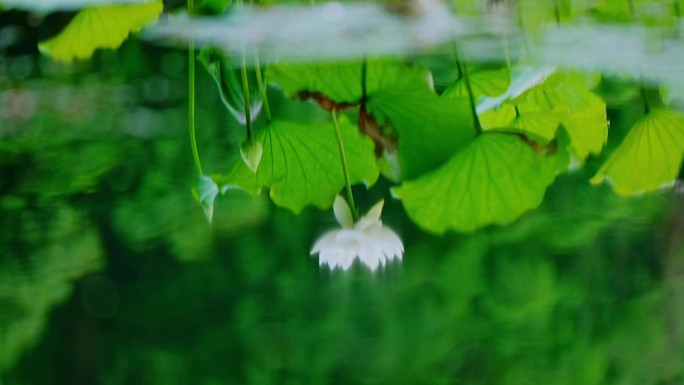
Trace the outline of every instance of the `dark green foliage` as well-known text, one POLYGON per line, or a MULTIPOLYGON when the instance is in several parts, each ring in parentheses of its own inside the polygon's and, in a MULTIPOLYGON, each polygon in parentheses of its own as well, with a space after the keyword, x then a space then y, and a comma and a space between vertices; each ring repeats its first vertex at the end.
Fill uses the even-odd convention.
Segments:
MULTIPOLYGON (((675 181, 681 168, 682 121, 674 93, 664 89, 665 108, 656 89, 614 77, 601 83, 593 74, 528 66, 529 62, 473 64, 467 80, 464 62, 442 52, 434 54, 440 61, 367 58, 323 63, 263 63, 268 90, 260 91, 251 59, 243 72, 215 50, 204 49, 198 57, 210 74, 197 70, 197 138, 206 176, 194 176, 186 129, 186 51, 148 46, 131 39, 116 53, 97 53, 88 63, 61 68, 36 59, 38 78, 14 77, 22 62, 10 57, 0 68, 0 384, 282 384, 647 385, 680 384, 684 379, 682 284, 682 197, 672 191, 627 199, 586 183, 595 174, 611 176, 604 164, 624 160, 614 189, 633 195, 675 181), (348 271, 321 269, 309 250, 316 238, 334 225, 331 214, 310 206, 327 207, 344 185, 329 109, 337 111, 354 183, 378 184, 370 190, 354 186, 361 212, 382 197, 386 199, 384 221, 400 233, 407 249, 403 260, 372 273, 357 263, 348 271), (622 147, 647 144, 662 144, 653 161, 626 155, 622 147), (249 85, 255 136, 246 140, 243 73, 249 85), (393 182, 378 177, 377 158, 402 170, 383 168, 393 182), (274 119, 258 110, 269 96, 274 119), (665 163, 669 171, 663 177, 651 169, 665 163), (447 234, 433 238, 417 228, 447 234), (651 143, 645 128, 656 128, 651 143), (197 203, 187 192, 194 185, 197 203), (401 200, 389 199, 390 188, 401 200), (289 97, 316 101, 307 104, 289 97)), ((587 2, 523 0, 511 2, 454 0, 454 12, 463 16, 502 8, 516 14, 520 28, 533 34, 553 24, 590 19, 640 23, 672 29, 676 2, 657 2, 664 12, 648 15, 649 2, 587 2)), ((230 0, 195 1, 197 13, 219 16, 230 7, 230 0)), ((408 3, 391 2, 384 9, 404 18, 413 11, 408 3)), ((166 11, 178 11, 184 4, 167 2, 166 11)), ((259 1, 257 7, 283 2, 259 1)))

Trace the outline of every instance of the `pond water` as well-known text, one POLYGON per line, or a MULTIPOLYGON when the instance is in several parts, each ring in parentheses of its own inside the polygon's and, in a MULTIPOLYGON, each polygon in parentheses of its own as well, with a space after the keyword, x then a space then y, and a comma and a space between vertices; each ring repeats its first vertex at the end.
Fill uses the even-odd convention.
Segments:
POLYGON ((681 184, 684 147, 684 42, 680 0, 555 0, 327 2, 197 0, 189 10, 182 1, 0 0, 0 384, 473 384, 672 385, 684 383, 684 196, 681 184))

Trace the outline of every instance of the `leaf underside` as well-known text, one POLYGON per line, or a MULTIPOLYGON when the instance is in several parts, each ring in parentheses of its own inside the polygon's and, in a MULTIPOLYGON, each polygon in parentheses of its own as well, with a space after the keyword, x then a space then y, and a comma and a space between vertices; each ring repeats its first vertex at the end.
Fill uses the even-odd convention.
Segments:
POLYGON ((398 87, 377 93, 369 102, 368 107, 370 113, 381 123, 389 123, 398 133, 398 153, 403 179, 413 179, 442 165, 458 150, 474 137, 475 131, 467 99, 444 99, 427 90, 405 87, 398 87))
POLYGON ((105 48, 114 49, 119 47, 130 33, 138 32, 148 23, 157 19, 163 10, 163 2, 161 0, 142 4, 119 4, 87 7, 79 12, 63 31, 56 36, 44 42, 39 45, 40 51, 56 60, 62 61, 81 60, 90 58, 96 49, 105 48))
POLYGON ((652 110, 645 116, 636 122, 624 140, 591 180, 591 184, 598 184, 606 181, 611 184, 616 193, 626 196, 636 195, 656 190, 670 186, 674 183, 680 169, 684 152, 684 116, 678 112, 668 108, 660 107, 652 110))
POLYGON ((584 161, 590 153, 596 155, 600 153, 607 140, 608 132, 608 121, 606 115, 606 104, 602 99, 588 90, 581 82, 568 75, 561 77, 562 73, 551 77, 548 81, 550 85, 543 84, 529 91, 522 99, 521 108, 543 112, 554 115, 552 119, 557 118, 568 133, 571 140, 571 148, 579 160, 584 161))
POLYGON ((401 199, 408 214, 415 222, 428 231, 441 234, 448 230, 471 232, 486 225, 510 223, 524 213, 540 204, 547 188, 555 179, 555 164, 552 157, 546 157, 537 153, 516 135, 500 133, 486 133, 478 137, 458 153, 446 164, 437 170, 418 179, 407 182, 398 188, 394 189, 394 193, 401 199))
MULTIPOLYGON (((470 85, 474 95, 474 100, 478 100, 481 96, 494 97, 504 94, 510 85, 510 75, 508 69, 501 69, 497 70, 489 70, 475 71, 469 75, 470 85)), ((444 90, 441 96, 445 98, 465 98, 469 97, 467 87, 463 77, 457 80, 444 90)))
MULTIPOLYGON (((271 125, 258 132, 256 139, 264 148, 257 172, 253 173, 242 161, 238 161, 233 170, 224 181, 226 185, 237 186, 255 194, 262 187, 269 187, 271 199, 277 204, 298 213, 307 205, 313 205, 323 209, 331 206, 336 196, 345 184, 337 141, 332 123, 310 125, 284 121, 273 121, 271 125)), ((375 184, 379 174, 376 163, 372 141, 358 133, 358 129, 345 118, 341 118, 339 123, 348 162, 351 183, 364 183, 368 186, 375 184)))
POLYGON ((569 136, 568 151, 582 163, 590 154, 599 155, 607 141, 608 127, 605 102, 586 88, 587 80, 572 73, 556 73, 543 82, 497 108, 488 110, 481 114, 481 122, 486 129, 505 127, 509 130, 522 133, 531 139, 545 145, 557 137, 558 127, 563 127, 569 136))
MULTIPOLYGON (((295 96, 303 92, 318 93, 337 103, 358 103, 362 96, 362 77, 363 61, 357 60, 355 61, 308 64, 281 64, 269 66, 267 73, 268 80, 279 85, 287 96, 295 96)), ((429 73, 422 68, 406 66, 398 60, 390 59, 372 59, 368 58, 366 66, 366 89, 367 95, 371 95, 377 91, 388 88, 406 85, 427 89, 431 88, 429 73)))

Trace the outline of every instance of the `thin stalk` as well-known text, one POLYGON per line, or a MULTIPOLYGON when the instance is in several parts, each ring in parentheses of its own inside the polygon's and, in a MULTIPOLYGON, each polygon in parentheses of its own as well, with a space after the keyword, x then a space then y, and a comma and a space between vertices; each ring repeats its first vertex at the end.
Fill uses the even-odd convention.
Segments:
POLYGON ((516 13, 517 23, 520 30, 520 35, 522 39, 523 45, 522 43, 522 48, 524 52, 524 56, 526 56, 530 50, 528 40, 524 26, 525 26, 524 21, 522 15, 520 2, 516 2, 516 13))
POLYGON ((242 59, 241 74, 245 108, 246 125, 247 131, 247 138, 250 139, 252 138, 252 129, 251 108, 249 92, 249 86, 247 77, 246 56, 243 51, 242 59))
POLYGON ((359 131, 364 135, 368 135, 367 126, 366 127, 368 117, 367 116, 366 106, 367 98, 367 59, 365 55, 363 57, 361 72, 361 85, 362 95, 360 101, 359 115, 358 124, 359 131))
POLYGON ((463 73, 460 62, 458 56, 458 52, 455 40, 453 38, 452 40, 452 56, 457 68, 457 80, 459 80, 463 77, 463 73))
POLYGON ((555 20, 558 27, 559 25, 560 27, 561 23, 560 9, 558 0, 554 0, 553 3, 555 20))
MULTIPOLYGON (((188 100, 189 132, 193 157, 194 162, 197 172, 201 176, 203 174, 198 151, 195 130, 195 45, 194 40, 191 39, 189 43, 188 54, 188 100)), ((193 15, 193 0, 187 0, 187 10, 189 15, 193 15)))
POLYGON ((458 7, 457 0, 452 0, 450 3, 451 9, 454 14, 458 14, 458 7))
POLYGON ((648 95, 648 92, 645 86, 642 82, 641 87, 641 92, 644 104, 644 109, 646 115, 650 112, 651 108, 648 95))
POLYGON ((257 85, 259 89, 260 94, 262 95, 265 112, 266 112, 267 120, 270 123, 272 120, 271 114, 270 107, 267 94, 265 84, 262 77, 260 64, 259 61, 258 53, 255 53, 255 61, 257 85))
POLYGON ((345 181, 346 187, 346 191, 349 205, 355 222, 359 220, 359 215, 355 205, 351 186, 351 182, 349 172, 347 161, 346 154, 344 147, 337 117, 336 109, 332 108, 332 117, 341 159, 345 181))
POLYGON ((504 35, 503 40, 505 59, 506 65, 508 70, 510 71, 512 66, 511 61, 510 55, 510 51, 508 37, 504 35))
POLYGON ((637 22, 637 18, 635 6, 633 0, 627 0, 629 6, 632 22, 637 22))
POLYGON ((363 58, 361 73, 361 83, 362 93, 361 104, 364 106, 367 100, 367 59, 365 55, 363 58))
POLYGON ((463 79, 467 89, 469 101, 471 112, 474 122, 476 133, 476 135, 480 135, 483 131, 477 114, 476 105, 474 98, 474 95, 470 81, 467 64, 468 63, 460 61, 455 41, 452 39, 452 44, 453 54, 457 69, 458 73, 458 80, 463 79))
POLYGON ((477 114, 476 105, 474 94, 472 90, 472 87, 470 83, 469 75, 467 63, 463 62, 461 66, 462 67, 463 75, 464 80, 468 94, 470 105, 476 131, 476 135, 480 135, 483 130, 477 114))
POLYGON ((679 4, 679 0, 675 0, 674 3, 674 10, 676 18, 677 34, 680 34, 681 24, 682 23, 681 18, 682 18, 680 6, 679 4))

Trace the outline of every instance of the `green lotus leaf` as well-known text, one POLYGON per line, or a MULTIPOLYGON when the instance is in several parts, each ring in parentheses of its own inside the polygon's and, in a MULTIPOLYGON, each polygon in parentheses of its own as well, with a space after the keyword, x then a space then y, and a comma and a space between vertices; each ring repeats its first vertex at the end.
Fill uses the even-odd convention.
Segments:
POLYGON ((486 130, 509 126, 516 117, 516 110, 513 105, 505 104, 496 108, 490 109, 483 112, 478 115, 480 123, 484 130, 486 130))
POLYGON ((448 99, 440 98, 429 90, 404 87, 398 87, 377 93, 369 101, 368 110, 381 125, 390 124, 398 135, 398 153, 402 179, 413 179, 442 165, 458 150, 465 145, 474 137, 475 131, 467 99, 448 99))
POLYGON ((570 136, 571 141, 570 145, 574 152, 580 160, 585 160, 590 153, 596 155, 600 154, 607 140, 608 134, 608 122, 606 114, 606 104, 601 98, 591 92, 585 95, 588 103, 581 108, 575 109, 561 117, 561 123, 570 136))
MULTIPOLYGON (((488 70, 474 71, 469 74, 469 79, 474 98, 476 100, 483 96, 494 97, 504 94, 510 85, 511 81, 508 69, 500 69, 498 70, 488 70)), ((466 98, 469 96, 463 76, 442 92, 442 97, 451 98, 466 98)))
POLYGON ((536 152, 518 136, 504 133, 486 133, 479 136, 466 147, 453 156, 450 161, 440 168, 420 178, 405 183, 392 191, 402 200, 406 211, 412 220, 428 231, 441 234, 448 230, 471 232, 479 228, 492 224, 508 224, 527 211, 538 206, 541 202, 547 188, 555 179, 555 163, 553 157, 546 157, 536 152))
MULTIPOLYGON (((288 96, 296 96, 301 93, 306 92, 313 94, 319 94, 337 103, 358 103, 362 96, 362 75, 363 61, 357 60, 355 61, 322 63, 310 64, 281 64, 269 66, 266 75, 269 82, 278 84, 288 96)), ((369 96, 377 91, 385 88, 406 85, 427 89, 431 89, 431 79, 429 73, 425 69, 418 67, 409 67, 399 61, 391 59, 367 59, 366 70, 366 91, 369 96)))
POLYGON ((530 112, 534 116, 521 129, 524 133, 550 140, 555 134, 555 127, 560 123, 569 134, 571 150, 580 161, 584 161, 590 153, 596 155, 600 153, 607 140, 608 130, 608 121, 606 115, 606 105, 604 101, 585 87, 588 81, 585 77, 570 74, 556 73, 543 83, 533 88, 511 101, 520 110, 520 117, 530 112))
POLYGON ((90 6, 80 11, 61 33, 39 45, 40 51, 56 60, 63 61, 70 61, 74 59, 85 59, 90 58, 96 49, 105 48, 114 49, 120 46, 130 33, 139 32, 146 24, 157 19, 163 10, 163 4, 162 0, 157 0, 152 2, 139 4, 118 4, 99 6, 90 6))
POLYGON ((85 8, 85 7, 103 5, 143 3, 149 2, 149 0, 0 0, 0 11, 5 10, 10 10, 14 9, 32 12, 39 14, 46 14, 54 12, 69 12, 85 8))
POLYGON ((496 110, 491 110, 487 111, 480 116, 480 120, 485 130, 509 131, 521 133, 538 143, 545 145, 552 141, 555 137, 560 121, 558 114, 546 112, 532 111, 521 111, 516 107, 510 105, 506 105, 496 110))
POLYGON ((544 83, 556 70, 553 66, 548 66, 532 67, 528 66, 520 66, 510 69, 510 84, 504 93, 496 97, 484 96, 478 99, 477 111, 479 115, 489 110, 500 108, 505 103, 513 100, 532 88, 544 83))
POLYGON ((500 132, 520 133, 526 138, 542 146, 550 146, 545 150, 555 154, 557 172, 566 172, 572 165, 582 165, 572 160, 577 158, 568 130, 558 130, 561 123, 562 114, 550 112, 530 111, 520 110, 518 106, 508 105, 503 105, 499 109, 487 111, 480 116, 480 120, 485 130, 494 130, 500 132), (556 145, 552 147, 554 140, 556 145))
POLYGON ((599 184, 605 181, 609 182, 616 193, 626 196, 636 195, 670 186, 674 183, 682 163, 684 152, 684 115, 674 110, 663 107, 653 109, 646 115, 634 124, 627 136, 591 180, 591 184, 599 184))
MULTIPOLYGON (((339 149, 332 123, 313 125, 277 120, 257 133, 256 138, 264 148, 256 174, 249 169, 242 160, 238 161, 230 174, 224 178, 215 178, 221 180, 223 191, 232 187, 239 187, 249 192, 256 193, 260 187, 270 187, 270 197, 277 204, 298 213, 307 205, 313 205, 323 209, 331 206, 335 197, 345 184, 339 149)), ((339 123, 348 162, 350 176, 352 183, 364 183, 369 186, 375 183, 379 175, 375 159, 373 143, 370 139, 360 134, 355 126, 342 116, 339 123)))
MULTIPOLYGON (((591 2, 590 10, 595 18, 602 22, 611 23, 619 22, 628 23, 637 23, 651 27, 660 26, 677 27, 677 19, 681 18, 681 4, 680 0, 659 3, 652 0, 631 0, 627 2, 608 0, 597 0, 591 2), (657 12, 653 10, 658 5, 660 5, 657 12)), ((586 4, 577 3, 578 12, 588 11, 579 5, 585 5, 586 4)))

